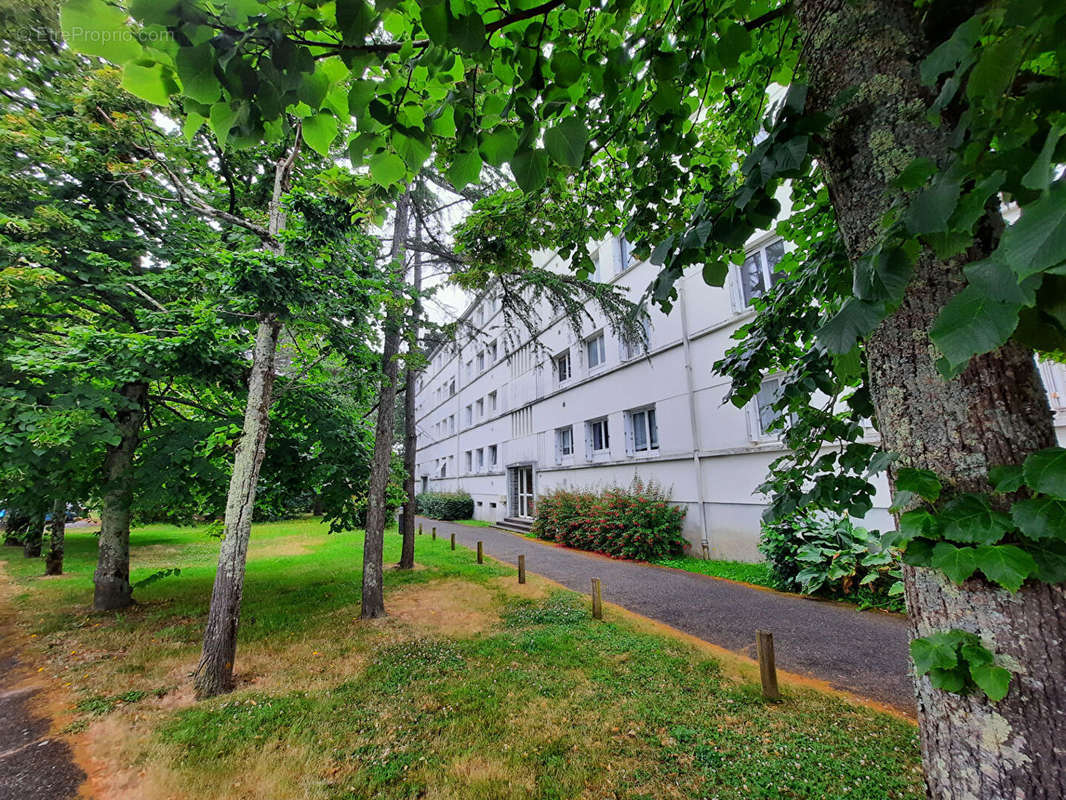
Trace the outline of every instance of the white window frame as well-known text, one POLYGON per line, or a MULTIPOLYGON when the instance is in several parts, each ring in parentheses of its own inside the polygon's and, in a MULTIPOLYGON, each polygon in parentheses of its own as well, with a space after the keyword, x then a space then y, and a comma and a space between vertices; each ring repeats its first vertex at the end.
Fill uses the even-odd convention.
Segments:
POLYGON ((484 448, 477 448, 476 453, 476 468, 478 473, 484 472, 485 462, 485 457, 484 448))
POLYGON ((630 343, 623 338, 619 340, 619 353, 620 361, 626 362, 648 354, 651 350, 651 335, 652 327, 650 319, 644 317, 641 323, 644 330, 647 343, 647 351, 639 343, 630 343))
POLYGON ((488 364, 494 364, 498 359, 498 346, 496 341, 494 340, 487 345, 488 364))
POLYGON ((602 330, 583 340, 585 360, 587 368, 590 372, 603 367, 606 363, 606 358, 605 335, 602 330), (592 355, 594 348, 597 352, 598 360, 594 365, 592 362, 592 355))
MULTIPOLYGON (((760 406, 759 394, 770 385, 776 385, 779 393, 781 386, 781 376, 766 376, 761 383, 759 392, 754 396, 748 405, 747 409, 749 433, 750 439, 754 442, 770 442, 779 440, 781 436, 780 430, 766 433, 760 406)), ((771 405, 776 399, 771 401, 771 405)))
POLYGON ((479 374, 485 370, 485 351, 479 351, 476 355, 476 363, 477 373, 479 374))
POLYGON ((473 454, 471 450, 469 450, 464 452, 464 456, 465 474, 471 474, 473 471, 473 454))
POLYGON ((572 360, 570 350, 568 349, 552 357, 552 366, 556 384, 562 384, 571 379, 573 375, 572 370, 572 360), (565 362, 565 376, 564 378, 562 368, 565 362))
POLYGON ((489 400, 489 409, 491 413, 495 413, 498 408, 498 395, 497 391, 492 391, 486 396, 489 400))
POLYGON ((731 272, 732 298, 735 311, 741 313, 750 310, 753 306, 754 299, 764 296, 776 283, 775 277, 776 273, 768 263, 767 252, 770 248, 780 245, 781 255, 778 260, 785 255, 785 241, 779 237, 771 237, 746 251, 744 264, 731 266, 731 272), (753 258, 757 260, 761 276, 761 291, 757 294, 753 294, 750 300, 745 300, 745 264, 753 258))
POLYGON ((485 413, 485 405, 484 398, 479 398, 476 402, 475 406, 476 408, 476 418, 480 420, 484 419, 485 413))
POLYGON ((610 440, 609 421, 606 416, 586 421, 585 425, 586 431, 586 445, 589 458, 608 453, 610 452, 610 440), (596 426, 602 425, 602 433, 601 438, 603 447, 597 449, 595 446, 595 434, 596 426))
POLYGON ((498 463, 498 445, 493 444, 488 446, 488 463, 489 467, 496 467, 498 463))
POLYGON ((631 455, 645 455, 657 453, 660 447, 658 427, 658 417, 655 406, 651 405, 627 411, 625 416, 626 422, 626 439, 627 453, 631 455), (638 447, 638 432, 644 432, 644 446, 638 447))
POLYGON ((569 459, 573 457, 574 453, 574 447, 573 426, 571 425, 555 429, 555 450, 557 463, 562 463, 564 459, 569 459))
POLYGON ((473 423, 473 408, 472 404, 467 404, 464 409, 465 417, 465 426, 470 427, 473 423))

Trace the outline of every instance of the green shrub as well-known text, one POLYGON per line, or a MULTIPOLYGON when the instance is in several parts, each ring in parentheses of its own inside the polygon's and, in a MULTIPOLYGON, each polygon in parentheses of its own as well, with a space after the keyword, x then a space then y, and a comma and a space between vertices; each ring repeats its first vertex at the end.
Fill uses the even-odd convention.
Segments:
POLYGON ((416 500, 417 510, 420 515, 439 520, 459 520, 472 518, 474 513, 474 501, 468 492, 430 492, 417 495, 416 500))
POLYGON ((531 532, 539 538, 576 548, 628 559, 651 560, 682 554, 685 544, 681 531, 686 510, 670 504, 668 494, 653 482, 646 484, 636 478, 629 488, 611 488, 599 493, 585 490, 556 490, 538 498, 537 513, 531 532))
POLYGON ((855 526, 848 518, 830 519, 822 516, 798 514, 781 523, 764 526, 759 549, 766 557, 775 586, 783 590, 860 600, 860 604, 903 610, 900 552, 884 546, 878 533, 855 526))

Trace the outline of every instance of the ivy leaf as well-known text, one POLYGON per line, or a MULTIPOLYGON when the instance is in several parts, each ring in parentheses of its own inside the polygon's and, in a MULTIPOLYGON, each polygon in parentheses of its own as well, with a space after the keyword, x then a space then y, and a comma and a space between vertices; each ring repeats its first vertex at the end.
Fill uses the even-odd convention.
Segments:
POLYGON ((132 94, 158 106, 168 106, 170 102, 170 93, 171 85, 164 75, 163 65, 157 63, 147 66, 136 63, 127 63, 123 69, 122 86, 132 94))
POLYGON ((1028 577, 1037 571, 1037 564, 1030 555, 1018 547, 1011 545, 985 545, 974 548, 978 567, 986 577, 1012 592, 1016 592, 1028 577))
POLYGON ((212 46, 207 42, 194 47, 184 47, 179 49, 175 57, 175 64, 178 76, 181 81, 183 94, 197 102, 210 105, 219 99, 221 92, 221 86, 214 72, 215 63, 212 46))
POLYGON ((386 151, 371 156, 369 162, 370 174, 375 183, 385 187, 391 186, 399 182, 405 174, 406 170, 403 160, 397 154, 386 151))
POLYGON ((930 338, 944 356, 948 367, 946 374, 950 377, 958 374, 974 356, 996 349, 1007 341, 1018 325, 1020 305, 998 301, 990 297, 975 286, 969 285, 954 296, 940 312, 930 333, 930 338))
POLYGON ((1066 501, 1049 497, 1040 497, 1016 502, 1011 509, 1011 518, 1024 535, 1031 539, 1055 539, 1066 540, 1066 501))
POLYGON ((143 48, 127 25, 127 17, 125 11, 102 0, 70 0, 62 5, 60 12, 60 27, 66 44, 77 52, 97 56, 117 65, 122 65, 141 57, 143 53, 143 48))
POLYGON ((989 480, 997 493, 1011 493, 1019 490, 1024 483, 1023 470, 1020 465, 1003 465, 994 467, 989 470, 989 480))
POLYGON ((541 150, 530 150, 517 154, 510 162, 511 169, 519 187, 524 193, 532 193, 544 186, 547 179, 548 169, 548 161, 547 154, 541 150))
POLYGON ((1023 468, 1026 484, 1035 491, 1061 499, 1066 499, 1066 449, 1059 447, 1053 447, 1031 454, 1026 458, 1023 468))
POLYGON ((939 537, 940 533, 937 518, 927 510, 923 508, 919 508, 908 511, 900 516, 899 524, 900 528, 900 541, 906 541, 918 538, 934 539, 939 537))
POLYGON ((937 669, 935 668, 929 671, 930 681, 933 687, 947 692, 958 693, 962 692, 966 687, 966 674, 964 670, 959 668, 953 669, 937 669))
POLYGON ((588 130, 584 122, 578 118, 572 116, 564 119, 546 132, 544 138, 545 148, 554 160, 561 165, 571 167, 579 167, 584 159, 584 153, 588 138, 588 130))
POLYGON ((895 480, 895 489, 902 491, 911 491, 929 502, 935 502, 939 497, 942 487, 941 481, 933 471, 908 467, 902 467, 897 472, 895 480))
POLYGON ((1034 576, 1039 580, 1046 583, 1060 583, 1066 581, 1066 542, 1058 540, 1045 540, 1043 541, 1026 543, 1026 551, 1030 553, 1037 565, 1037 571, 1034 576))
POLYGON ((942 571, 953 581, 957 584, 961 584, 970 577, 977 570, 977 561, 973 547, 960 548, 947 542, 939 542, 934 546, 931 566, 942 571))
POLYGON ((943 538, 958 542, 990 545, 998 542, 1011 527, 1009 519, 1001 512, 993 510, 985 497, 974 493, 964 493, 950 500, 939 512, 938 518, 942 525, 943 538))
POLYGON ((303 138, 311 148, 324 157, 329 157, 329 149, 338 132, 339 124, 337 119, 332 114, 321 112, 303 121, 302 134, 303 138))
POLYGON ((1010 672, 1004 668, 991 664, 970 664, 970 674, 974 682, 986 695, 992 702, 997 702, 1003 699, 1008 692, 1011 676, 1010 672))

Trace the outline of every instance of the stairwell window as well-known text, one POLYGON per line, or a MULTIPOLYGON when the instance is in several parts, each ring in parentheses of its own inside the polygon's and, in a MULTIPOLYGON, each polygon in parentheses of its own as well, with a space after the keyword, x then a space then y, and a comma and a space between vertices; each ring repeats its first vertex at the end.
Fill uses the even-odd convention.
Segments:
POLYGON ((589 370, 597 368, 605 363, 605 343, 604 334, 601 332, 585 340, 586 362, 589 370))
POLYGON ((737 272, 739 287, 739 300, 742 309, 750 307, 755 298, 763 296, 782 277, 782 273, 775 271, 775 267, 784 255, 784 240, 776 239, 748 253, 747 257, 737 272))
POLYGON ((658 449, 659 445, 656 415, 654 407, 631 411, 627 413, 628 433, 628 446, 631 453, 646 453, 658 449))
POLYGON ((572 374, 571 369, 571 359, 569 349, 561 354, 553 358, 554 370, 557 382, 561 384, 570 379, 572 374))
POLYGON ((643 317, 640 323, 643 333, 643 341, 638 340, 632 341, 623 338, 620 342, 620 353, 622 361, 628 361, 644 355, 650 350, 651 336, 651 326, 650 321, 647 317, 643 317))
POLYGON ((608 452, 610 447, 608 421, 606 417, 586 422, 587 442, 590 456, 608 452))
POLYGON ((573 442, 573 426, 567 426, 567 427, 556 429, 556 456, 557 462, 561 462, 564 458, 572 456, 574 451, 573 442))

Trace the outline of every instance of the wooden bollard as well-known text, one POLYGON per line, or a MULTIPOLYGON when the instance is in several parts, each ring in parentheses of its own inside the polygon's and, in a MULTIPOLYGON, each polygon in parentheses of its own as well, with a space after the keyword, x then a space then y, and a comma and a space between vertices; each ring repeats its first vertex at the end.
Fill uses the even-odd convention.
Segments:
POLYGON ((773 634, 767 631, 757 630, 757 653, 760 669, 763 695, 766 700, 780 700, 780 695, 777 679, 773 640, 773 634))
POLYGON ((450 536, 450 549, 454 551, 456 548, 456 536, 454 532, 450 536))
POLYGON ((423 533, 423 527, 421 523, 420 523, 418 527, 418 535, 422 535, 423 533))
POLYGON ((431 531, 432 535, 432 540, 436 540, 436 526, 433 526, 431 531))
POLYGON ((710 560, 710 551, 709 546, 707 542, 702 542, 701 544, 702 548, 702 552, 704 560, 710 560))
POLYGON ((483 542, 478 540, 477 545, 477 564, 483 564, 483 542))
POLYGON ((518 584, 526 584, 525 559, 525 555, 518 555, 518 584))
POLYGON ((597 578, 592 578, 592 617, 599 620, 603 619, 601 588, 601 581, 597 578))

